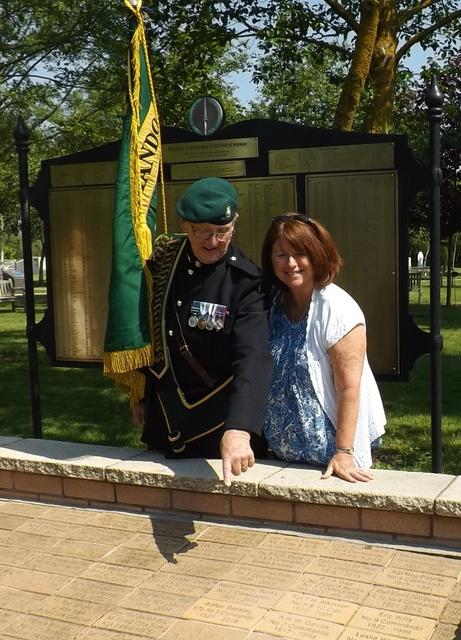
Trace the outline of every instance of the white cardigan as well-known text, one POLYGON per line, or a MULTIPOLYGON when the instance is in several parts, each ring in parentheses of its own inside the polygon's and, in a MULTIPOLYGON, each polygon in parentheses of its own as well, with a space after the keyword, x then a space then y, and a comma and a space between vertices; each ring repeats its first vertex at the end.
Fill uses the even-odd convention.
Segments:
MULTIPOLYGON (((336 428, 336 394, 333 377, 333 373, 328 350, 357 325, 365 323, 364 314, 353 298, 344 290, 333 283, 321 289, 314 289, 307 321, 307 337, 309 373, 319 402, 336 428)), ((368 468, 372 465, 370 443, 383 434, 386 421, 383 405, 377 385, 366 356, 360 386, 359 410, 354 443, 355 452, 354 458, 358 467, 368 468)))

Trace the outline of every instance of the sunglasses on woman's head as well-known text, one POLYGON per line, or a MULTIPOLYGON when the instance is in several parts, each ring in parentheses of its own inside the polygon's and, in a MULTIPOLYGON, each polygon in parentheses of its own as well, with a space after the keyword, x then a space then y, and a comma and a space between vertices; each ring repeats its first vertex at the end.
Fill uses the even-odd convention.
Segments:
POLYGON ((307 224, 311 222, 311 220, 307 215, 301 214, 281 214, 283 215, 279 215, 272 218, 272 222, 283 222, 296 220, 304 223, 307 224))

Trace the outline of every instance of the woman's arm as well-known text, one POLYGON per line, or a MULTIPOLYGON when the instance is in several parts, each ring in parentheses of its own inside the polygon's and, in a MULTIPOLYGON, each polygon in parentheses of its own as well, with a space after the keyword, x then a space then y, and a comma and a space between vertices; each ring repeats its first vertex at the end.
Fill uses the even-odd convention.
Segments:
POLYGON ((336 431, 336 445, 337 449, 322 477, 327 478, 334 474, 343 479, 352 482, 362 481, 366 482, 372 478, 372 472, 367 469, 360 469, 355 464, 352 450, 354 442, 359 409, 360 385, 366 350, 366 334, 364 325, 358 325, 328 350, 333 372, 334 382, 336 393, 336 414, 337 418, 336 431))

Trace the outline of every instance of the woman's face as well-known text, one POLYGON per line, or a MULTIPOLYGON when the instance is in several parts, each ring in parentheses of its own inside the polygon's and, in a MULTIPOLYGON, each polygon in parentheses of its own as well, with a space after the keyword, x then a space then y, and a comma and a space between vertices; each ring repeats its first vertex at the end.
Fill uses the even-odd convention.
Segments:
POLYGON ((215 225, 208 223, 194 223, 183 221, 182 228, 187 234, 194 256, 203 264, 213 264, 222 258, 226 253, 230 244, 234 230, 235 222, 225 225, 215 225))
POLYGON ((279 237, 272 247, 271 257, 274 274, 282 283, 286 285, 293 294, 310 291, 315 285, 315 280, 313 268, 308 254, 299 252, 290 245, 283 237, 279 237))

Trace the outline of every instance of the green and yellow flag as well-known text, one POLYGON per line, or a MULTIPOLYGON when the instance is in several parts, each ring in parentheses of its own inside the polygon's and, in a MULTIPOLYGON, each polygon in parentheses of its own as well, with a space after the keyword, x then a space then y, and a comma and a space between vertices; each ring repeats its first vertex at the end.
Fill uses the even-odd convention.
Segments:
POLYGON ((152 241, 156 223, 157 194, 156 189, 159 173, 162 196, 164 192, 163 186, 160 125, 149 61, 149 57, 141 8, 143 0, 124 0, 124 4, 133 14, 136 26, 131 39, 128 60, 128 84, 129 106, 124 119, 116 184, 113 226, 113 247, 108 316, 104 348, 104 374, 114 378, 118 386, 129 392, 131 404, 137 401, 144 395, 144 376, 136 370, 153 363, 153 356, 149 317, 149 298, 148 274, 144 264, 152 253, 152 241))

